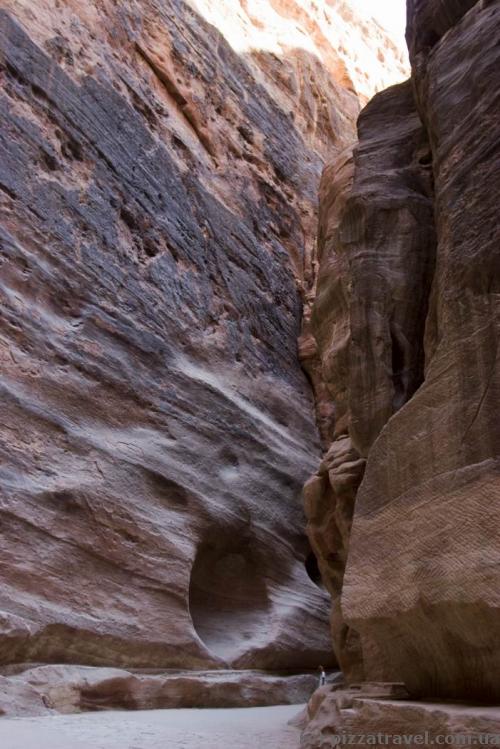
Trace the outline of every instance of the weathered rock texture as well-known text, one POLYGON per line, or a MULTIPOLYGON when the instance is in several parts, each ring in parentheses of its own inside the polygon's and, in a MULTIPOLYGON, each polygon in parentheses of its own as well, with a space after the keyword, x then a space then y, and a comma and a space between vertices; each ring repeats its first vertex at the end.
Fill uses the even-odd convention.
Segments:
POLYGON ((324 173, 321 192, 319 275, 311 325, 321 358, 319 372, 316 366, 311 376, 323 376, 326 397, 336 405, 328 425, 332 442, 316 476, 306 486, 305 497, 311 540, 320 560, 325 582, 333 597, 332 623, 337 654, 349 679, 363 679, 362 657, 357 633, 345 625, 340 609, 340 599, 347 560, 352 519, 357 491, 363 476, 368 452, 386 421, 409 398, 421 381, 423 356, 421 341, 433 266, 434 246, 432 187, 427 163, 429 156, 425 135, 415 107, 409 82, 377 95, 361 114, 358 127, 360 142, 353 155, 345 152, 324 173))
POLYGON ((321 428, 332 442, 318 473, 306 484, 309 532, 326 584, 334 596, 332 622, 337 653, 348 679, 404 683, 411 696, 483 700, 500 698, 500 576, 499 420, 500 370, 497 353, 500 318, 499 293, 500 268, 498 214, 500 162, 499 2, 427 2, 410 2, 408 35, 413 80, 377 95, 361 114, 358 127, 359 143, 352 158, 343 153, 325 173, 321 193, 319 272, 316 301, 303 347, 306 365, 317 383, 321 428))
POLYGON ((0 659, 1 663, 56 662, 134 668, 224 668, 305 669, 331 660, 325 594, 308 576, 300 490, 319 453, 309 386, 298 364, 296 346, 301 310, 301 291, 310 283, 317 185, 324 154, 343 149, 353 136, 359 101, 371 92, 392 59, 398 76, 401 68, 397 50, 378 29, 370 39, 341 2, 326 5, 324 18, 315 3, 301 2, 96 2, 36 3, 6 0, 0 13, 0 60, 1 340, 1 520, 0 659), (348 67, 352 38, 375 66, 375 84, 368 83, 364 70, 348 67), (234 40, 219 31, 229 19, 234 40), (331 42, 322 27, 335 24, 331 42))
POLYGON ((43 715, 49 713, 50 709, 44 701, 41 693, 30 685, 23 681, 14 680, 0 676, 0 716, 18 717, 26 715, 30 716, 43 715))
POLYGON ((333 749, 343 743, 354 745, 369 745, 377 747, 413 744, 428 747, 450 744, 450 736, 454 741, 454 745, 498 744, 498 733, 500 726, 500 709, 496 707, 466 706, 462 704, 404 701, 405 691, 400 685, 366 684, 361 687, 335 691, 325 688, 318 690, 310 701, 307 710, 309 722, 301 737, 301 749, 333 749))
POLYGON ((65 714, 106 709, 125 709, 129 710, 190 707, 198 708, 245 707, 285 704, 299 704, 308 701, 317 685, 317 673, 291 675, 280 673, 252 671, 225 671, 221 670, 177 672, 139 671, 71 665, 43 665, 18 671, 15 667, 3 667, 7 674, 0 679, 0 713, 13 716, 40 714, 55 712, 65 714))

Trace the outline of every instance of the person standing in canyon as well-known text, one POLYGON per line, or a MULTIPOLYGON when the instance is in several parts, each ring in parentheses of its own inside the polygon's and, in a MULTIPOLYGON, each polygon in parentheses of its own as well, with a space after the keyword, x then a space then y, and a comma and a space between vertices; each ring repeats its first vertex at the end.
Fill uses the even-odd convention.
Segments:
POLYGON ((319 680, 319 686, 321 687, 325 685, 326 683, 326 673, 323 666, 321 664, 318 668, 318 669, 320 673, 319 680))

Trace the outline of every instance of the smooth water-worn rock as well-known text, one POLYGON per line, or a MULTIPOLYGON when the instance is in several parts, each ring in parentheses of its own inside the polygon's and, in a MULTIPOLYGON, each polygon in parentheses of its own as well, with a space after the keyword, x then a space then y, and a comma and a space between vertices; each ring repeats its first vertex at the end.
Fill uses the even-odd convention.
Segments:
POLYGON ((255 707, 276 704, 301 704, 308 701, 319 683, 317 673, 292 674, 266 671, 241 670, 231 671, 216 669, 205 671, 160 671, 156 669, 127 671, 123 669, 72 665, 41 665, 21 670, 12 666, 3 668, 7 672, 0 680, 0 711, 9 716, 59 713, 66 714, 107 709, 138 710, 173 708, 255 707))
POLYGON ((326 592, 319 586, 304 527, 300 488, 318 460, 319 446, 309 385, 296 357, 303 293, 312 279, 316 192, 324 155, 341 150, 352 140, 360 103, 392 72, 401 75, 401 54, 380 30, 369 31, 343 3, 332 3, 324 13, 309 3, 157 2, 20 3, 6 0, 0 13, 0 71, 1 331, 1 512, 0 661, 4 663, 67 663, 126 668, 250 668, 302 670, 333 662, 328 629, 326 592), (359 65, 349 68, 351 42, 374 66, 373 81, 359 65), (332 41, 319 29, 334 25, 332 41))
POLYGON ((324 174, 318 290, 310 324, 315 346, 309 342, 306 361, 330 398, 331 445, 321 467, 305 488, 310 535, 324 578, 335 597, 332 621, 337 652, 348 679, 403 683, 411 696, 495 702, 500 696, 500 651, 498 632, 500 605, 500 520, 498 403, 500 394, 498 281, 500 268, 498 211, 500 154, 497 123, 500 119, 499 48, 500 4, 487 2, 410 2, 408 36, 413 67, 412 81, 377 95, 361 114, 353 162, 324 174))

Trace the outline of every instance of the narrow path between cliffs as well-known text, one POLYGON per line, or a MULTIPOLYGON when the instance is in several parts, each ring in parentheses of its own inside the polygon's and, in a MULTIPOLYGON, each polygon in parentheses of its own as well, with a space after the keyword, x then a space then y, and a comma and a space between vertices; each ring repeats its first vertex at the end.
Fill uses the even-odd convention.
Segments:
POLYGON ((130 712, 103 712, 33 718, 1 719, 0 724, 0 748, 5 749, 101 749, 245 749, 298 749, 300 732, 297 728, 288 725, 288 721, 298 715, 303 705, 254 708, 220 709, 178 709, 130 712))

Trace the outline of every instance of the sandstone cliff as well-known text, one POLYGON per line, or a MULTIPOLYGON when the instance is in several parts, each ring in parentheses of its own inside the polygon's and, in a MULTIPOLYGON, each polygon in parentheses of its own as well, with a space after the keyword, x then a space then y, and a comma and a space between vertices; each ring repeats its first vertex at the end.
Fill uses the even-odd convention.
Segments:
POLYGON ((300 497, 302 483, 317 462, 319 450, 309 386, 298 364, 296 346, 304 290, 311 285, 317 186, 324 158, 352 141, 359 104, 402 68, 401 54, 380 30, 361 26, 344 2, 327 3, 324 10, 305 0, 223 2, 25 2, 5 0, 0 13, 0 140, 1 268, 1 520, 0 661, 4 664, 67 663, 134 668, 217 668, 306 669, 331 660, 326 595, 307 574, 308 548, 300 497))
MULTIPOLYGON (((322 431, 331 444, 317 474, 308 482, 305 493, 310 535, 325 580, 334 598, 332 621, 336 651, 349 681, 403 682, 410 696, 492 702, 500 698, 499 594, 500 586, 499 483, 500 432, 498 422, 500 371, 497 354, 499 329, 499 250, 498 205, 500 165, 499 2, 409 0, 407 36, 412 67, 412 80, 377 95, 362 112, 358 126, 359 145, 338 157, 324 173, 321 192, 318 288, 303 347, 305 362, 315 382, 322 431)), ((330 716, 337 730, 368 726, 379 709, 379 728, 392 724, 391 709, 354 703, 339 699, 330 716)), ((410 709, 392 722, 400 728, 428 720, 410 709)), ((304 746, 330 746, 324 730, 305 738, 304 746)), ((462 725, 445 711, 435 725, 462 725)), ((472 714, 467 730, 479 723, 472 714)))

